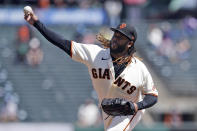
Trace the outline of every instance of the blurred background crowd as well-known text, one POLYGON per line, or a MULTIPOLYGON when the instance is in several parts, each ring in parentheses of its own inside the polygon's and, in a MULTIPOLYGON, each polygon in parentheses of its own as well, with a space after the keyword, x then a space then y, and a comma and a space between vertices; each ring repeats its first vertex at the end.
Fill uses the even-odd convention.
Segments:
POLYGON ((143 131, 147 130, 156 131, 197 131, 197 106, 196 102, 197 96, 197 66, 196 53, 197 47, 196 43, 197 39, 197 0, 0 0, 0 124, 11 123, 59 123, 71 123, 72 128, 68 130, 91 131, 103 131, 103 125, 100 110, 97 105, 98 101, 95 91, 93 89, 87 69, 84 65, 74 62, 62 51, 49 43, 36 29, 26 23, 23 18, 23 7, 27 5, 31 5, 41 21, 53 30, 68 39, 87 44, 96 44, 100 45, 96 39, 96 34, 100 32, 107 38, 110 39, 112 34, 108 27, 115 27, 121 22, 126 22, 135 26, 139 36, 136 44, 137 56, 141 57, 150 70, 156 85, 159 91, 159 101, 157 105, 147 110, 146 114, 140 124, 136 127, 135 131, 143 131))

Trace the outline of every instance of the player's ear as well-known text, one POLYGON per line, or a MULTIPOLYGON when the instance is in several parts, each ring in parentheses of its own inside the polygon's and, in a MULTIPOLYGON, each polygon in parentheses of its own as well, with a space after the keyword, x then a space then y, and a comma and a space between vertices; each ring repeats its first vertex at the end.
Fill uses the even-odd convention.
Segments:
POLYGON ((128 48, 131 48, 129 47, 133 46, 134 42, 132 41, 131 40, 128 44, 128 48))

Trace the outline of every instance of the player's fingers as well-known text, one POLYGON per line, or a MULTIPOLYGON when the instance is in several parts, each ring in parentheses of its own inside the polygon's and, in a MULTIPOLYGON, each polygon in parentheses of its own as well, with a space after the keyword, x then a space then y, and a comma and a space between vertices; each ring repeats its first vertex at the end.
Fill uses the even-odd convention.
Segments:
POLYGON ((27 17, 27 21, 30 21, 31 17, 31 15, 28 15, 27 17))
POLYGON ((33 12, 30 12, 29 15, 33 16, 34 15, 33 12))
POLYGON ((26 13, 24 13, 24 18, 27 19, 28 18, 28 14, 26 13))
POLYGON ((27 20, 27 16, 25 15, 24 14, 24 19, 27 20))

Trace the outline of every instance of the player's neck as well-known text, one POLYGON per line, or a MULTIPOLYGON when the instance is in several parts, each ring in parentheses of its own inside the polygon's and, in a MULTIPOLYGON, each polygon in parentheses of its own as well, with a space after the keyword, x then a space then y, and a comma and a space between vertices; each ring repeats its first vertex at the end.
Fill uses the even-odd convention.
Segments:
POLYGON ((127 53, 129 52, 125 51, 120 53, 116 53, 110 52, 110 53, 113 58, 117 59, 123 56, 127 56, 129 54, 127 53))

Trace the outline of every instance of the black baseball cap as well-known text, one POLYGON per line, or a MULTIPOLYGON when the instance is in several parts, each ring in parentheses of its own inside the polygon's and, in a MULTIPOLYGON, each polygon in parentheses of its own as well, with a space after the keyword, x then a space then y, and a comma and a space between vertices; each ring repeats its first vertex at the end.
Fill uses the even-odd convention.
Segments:
POLYGON ((129 25, 126 24, 126 23, 122 23, 115 28, 111 27, 110 29, 115 32, 116 31, 117 31, 123 34, 132 41, 134 41, 135 42, 137 38, 137 34, 136 30, 133 26, 129 25))

